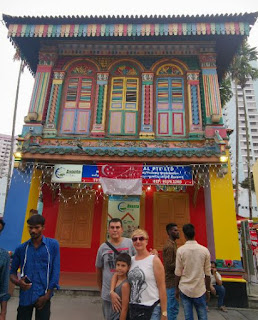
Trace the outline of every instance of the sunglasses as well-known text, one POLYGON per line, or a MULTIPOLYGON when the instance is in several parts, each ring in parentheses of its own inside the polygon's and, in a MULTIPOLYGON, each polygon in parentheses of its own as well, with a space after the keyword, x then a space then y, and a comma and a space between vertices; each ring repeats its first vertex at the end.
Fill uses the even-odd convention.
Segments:
POLYGON ((132 240, 134 242, 138 241, 136 240, 143 241, 145 240, 145 237, 144 236, 140 236, 138 237, 133 237, 132 240))

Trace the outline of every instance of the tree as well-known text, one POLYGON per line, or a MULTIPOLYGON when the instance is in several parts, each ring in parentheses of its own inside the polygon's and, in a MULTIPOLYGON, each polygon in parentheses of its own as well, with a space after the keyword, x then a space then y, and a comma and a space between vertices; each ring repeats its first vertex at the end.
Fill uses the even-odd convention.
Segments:
POLYGON ((248 123, 246 105, 245 88, 247 83, 250 78, 254 80, 258 79, 258 69, 253 67, 250 63, 258 59, 258 53, 256 49, 250 47, 246 40, 245 40, 239 49, 237 53, 234 58, 229 70, 231 77, 235 84, 236 108, 236 208, 238 208, 238 174, 239 142, 239 132, 238 109, 238 96, 237 87, 240 86, 243 94, 244 111, 245 119, 245 127, 247 147, 247 168, 248 172, 247 176, 248 184, 249 214, 249 219, 252 219, 252 205, 251 182, 250 157, 249 127, 248 123))
POLYGON ((221 104, 222 108, 226 105, 227 102, 229 102, 233 95, 231 84, 231 80, 230 77, 227 76, 221 81, 219 89, 220 91, 221 104))
MULTIPOLYGON (((244 179, 240 184, 242 188, 247 189, 249 188, 249 184, 248 177, 244 179)), ((253 175, 251 172, 251 189, 254 193, 255 189, 253 175)))

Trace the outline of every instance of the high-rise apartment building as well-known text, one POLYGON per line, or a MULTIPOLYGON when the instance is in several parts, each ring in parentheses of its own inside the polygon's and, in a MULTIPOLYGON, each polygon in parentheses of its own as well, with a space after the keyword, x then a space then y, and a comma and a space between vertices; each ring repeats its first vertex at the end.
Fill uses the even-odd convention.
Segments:
MULTIPOLYGON (((251 169, 258 157, 258 81, 254 81, 250 78, 245 88, 246 106, 249 131, 250 155, 250 161, 251 169)), ((238 114, 239 116, 239 183, 243 181, 247 176, 247 146, 245 124, 244 108, 243 91, 239 85, 237 89, 239 110, 238 114)), ((235 87, 235 83, 232 83, 232 88, 233 96, 229 103, 224 108, 223 113, 224 121, 227 127, 234 130, 230 137, 230 154, 231 166, 233 182, 235 183, 236 165, 236 106, 235 87)), ((242 190, 239 194, 239 215, 248 216, 248 201, 247 190, 242 190)), ((253 196, 253 213, 255 217, 258 213, 256 199, 253 196)), ((257 62, 254 67, 258 67, 257 62)))
MULTIPOLYGON (((3 215, 5 200, 6 194, 7 178, 8 174, 10 157, 11 147, 11 135, 0 134, 0 217, 4 216, 3 215)), ((14 149, 13 151, 15 152, 17 143, 15 142, 14 149)), ((16 137, 15 140, 16 141, 16 137)))
POLYGON ((0 178, 4 177, 8 175, 9 161, 10 154, 11 148, 11 137, 10 135, 0 134, 0 178))

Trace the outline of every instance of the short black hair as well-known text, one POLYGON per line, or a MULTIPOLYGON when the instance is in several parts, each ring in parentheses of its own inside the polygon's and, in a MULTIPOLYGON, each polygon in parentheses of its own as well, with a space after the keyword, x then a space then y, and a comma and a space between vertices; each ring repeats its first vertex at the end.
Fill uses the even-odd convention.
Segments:
POLYGON ((128 268, 131 264, 131 256, 127 253, 120 253, 116 258, 116 263, 120 261, 123 262, 125 262, 128 266, 128 268))
POLYGON ((170 223, 166 225, 166 229, 167 233, 168 234, 171 228, 176 227, 177 227, 177 224, 173 223, 170 223))
POLYGON ((216 265, 214 266, 217 267, 217 263, 215 261, 211 261, 211 265, 212 264, 216 265))
POLYGON ((30 209, 30 213, 31 215, 38 214, 38 210, 34 209, 30 209))
POLYGON ((183 231, 186 237, 190 240, 194 239, 195 235, 195 229, 193 224, 185 224, 183 227, 183 231))
POLYGON ((5 226, 5 221, 4 223, 3 219, 0 219, 0 224, 2 225, 2 229, 1 232, 3 230, 5 226))
POLYGON ((121 219, 117 218, 112 218, 109 222, 109 227, 111 223, 115 223, 119 222, 121 225, 122 228, 123 226, 123 224, 121 219))
POLYGON ((45 219, 42 215, 38 214, 36 214, 32 215, 27 221, 28 226, 29 225, 33 225, 34 226, 39 224, 43 226, 45 225, 45 219))

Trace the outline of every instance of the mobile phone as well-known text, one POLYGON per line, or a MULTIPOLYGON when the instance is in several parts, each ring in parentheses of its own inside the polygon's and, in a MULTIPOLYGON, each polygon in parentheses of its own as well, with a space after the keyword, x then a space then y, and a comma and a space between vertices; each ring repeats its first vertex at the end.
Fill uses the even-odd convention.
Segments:
POLYGON ((26 275, 24 278, 24 282, 27 284, 31 284, 32 282, 26 275))

